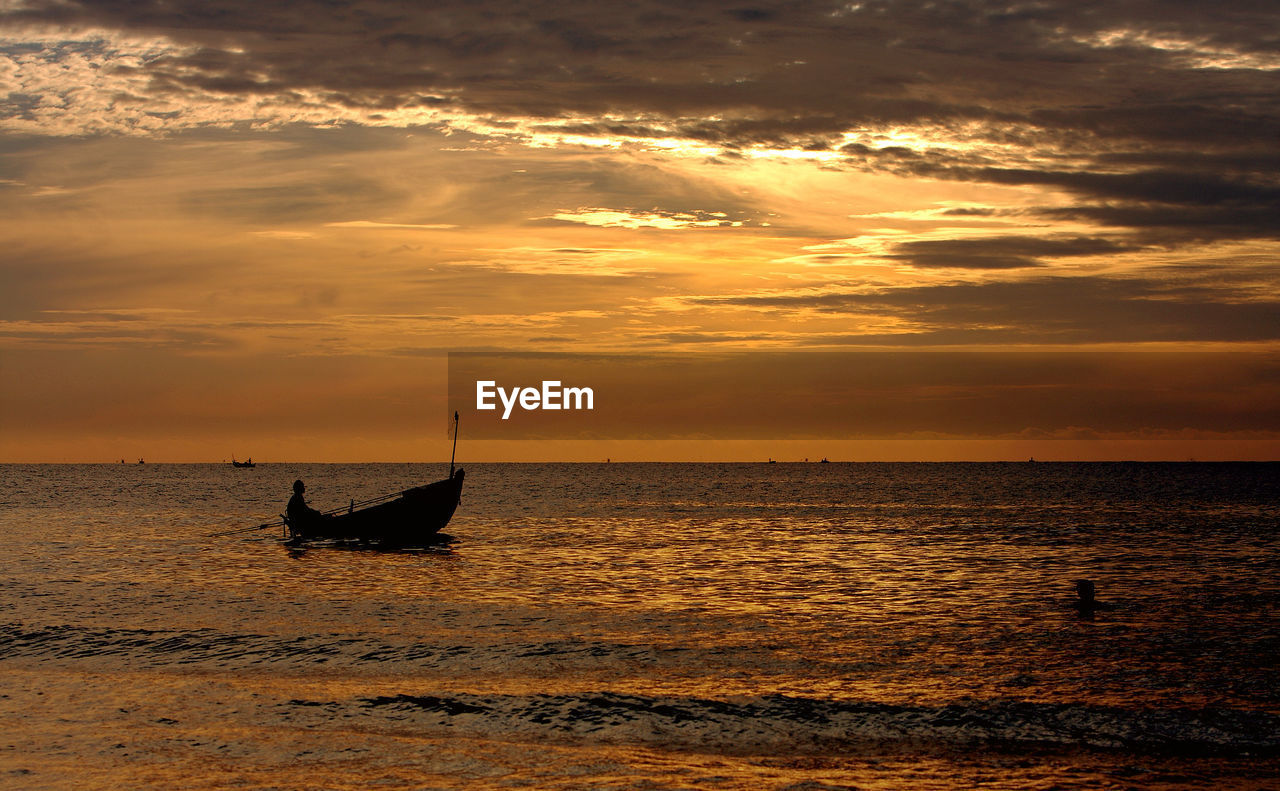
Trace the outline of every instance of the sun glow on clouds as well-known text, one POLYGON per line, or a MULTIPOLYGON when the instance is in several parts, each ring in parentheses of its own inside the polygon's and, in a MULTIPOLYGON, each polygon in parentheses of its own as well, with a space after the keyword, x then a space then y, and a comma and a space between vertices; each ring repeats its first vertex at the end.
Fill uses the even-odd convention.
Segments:
POLYGON ((582 208, 574 210, 564 210, 551 215, 550 219, 605 228, 620 228, 633 229, 648 228, 672 230, 700 228, 743 227, 745 222, 728 219, 728 215, 722 212, 662 212, 656 211, 644 212, 617 210, 601 208, 582 208))
POLYGON ((149 136, 196 128, 277 128, 296 123, 327 129, 347 124, 399 128, 438 126, 495 141, 511 141, 536 149, 582 148, 609 150, 648 150, 691 159, 731 156, 755 160, 784 160, 834 164, 849 158, 842 147, 859 146, 875 151, 898 149, 979 152, 1012 151, 1016 147, 994 143, 1001 131, 977 123, 955 126, 944 133, 938 127, 900 125, 862 126, 844 130, 830 148, 807 149, 785 144, 738 146, 706 143, 680 131, 716 119, 601 116, 568 116, 554 120, 517 116, 500 119, 451 105, 444 96, 421 97, 393 106, 364 106, 338 100, 328 92, 301 86, 278 87, 264 74, 240 76, 248 85, 235 92, 196 88, 205 78, 191 67, 174 67, 171 77, 189 77, 190 83, 158 91, 151 65, 199 57, 202 48, 155 36, 139 36, 98 29, 71 30, 44 28, 0 36, 0 77, 12 97, 30 97, 0 117, 0 130, 55 135, 114 134, 149 136), (576 128, 597 124, 643 123, 646 134, 577 132, 576 128))
POLYGON ((0 115, 0 129, 35 134, 73 135, 96 134, 153 135, 199 127, 229 127, 239 125, 262 129, 300 122, 320 128, 346 123, 404 127, 440 123, 443 116, 439 111, 422 105, 374 109, 358 108, 336 102, 324 92, 298 87, 279 90, 263 77, 257 90, 237 93, 181 87, 158 92, 148 67, 157 62, 199 56, 200 48, 161 37, 132 35, 99 29, 30 28, 0 36, 0 83, 8 87, 9 97, 34 97, 36 101, 19 104, 19 109, 0 115))
POLYGON ((1099 32, 1092 36, 1076 38, 1078 42, 1091 46, 1110 49, 1129 48, 1146 48, 1169 53, 1191 69, 1241 69, 1267 71, 1280 70, 1280 55, 1262 52, 1246 52, 1228 47, 1216 46, 1207 39, 1193 39, 1143 30, 1123 29, 1113 29, 1099 32))
MULTIPOLYGON (((672 136, 600 135, 575 133, 567 130, 580 125, 608 119, 590 117, 578 119, 563 119, 557 122, 551 122, 545 119, 516 119, 512 125, 504 129, 492 126, 479 119, 458 120, 457 126, 486 136, 501 135, 518 139, 532 148, 549 148, 578 147, 614 150, 642 148, 695 157, 711 157, 723 153, 723 147, 702 144, 683 138, 672 136)), ((654 129, 662 129, 663 123, 656 123, 654 129)))
MULTIPOLYGON (((136 355, 139 370, 164 371, 176 361, 216 360, 251 389, 255 370, 306 357, 329 381, 334 356, 375 362, 360 395, 383 391, 387 370, 410 376, 414 393, 430 388, 429 360, 451 349, 877 348, 1204 344, 1277 347, 1277 284, 1274 73, 1280 64, 1255 4, 1174 4, 1159 13, 1106 3, 1086 14, 1055 0, 997 15, 971 4, 859 2, 832 16, 829 3, 760 4, 759 10, 544 3, 495 11, 485 1, 377 4, 398 21, 346 4, 105 3, 0 1, 0 130, 14 142, 0 157, 0 232, 14 242, 0 262, 0 345, 57 381, 62 355, 136 355)), ((316 410, 345 432, 352 409, 326 407, 319 387, 316 410)), ((58 401, 58 383, 22 402, 58 401)), ((141 376, 159 400, 166 383, 141 376)), ((297 386, 281 385, 284 412, 297 386)))
POLYGON ((1020 214, 1016 209, 1004 208, 953 201, 942 201, 933 206, 925 208, 862 213, 850 216, 856 218, 874 218, 936 223, 962 224, 967 223, 992 224, 1014 224, 1016 215, 1020 214))
POLYGON ((599 248, 543 248, 523 246, 486 251, 483 258, 454 262, 465 265, 492 268, 515 273, 534 275, 563 275, 596 278, 628 278, 643 277, 655 271, 651 265, 640 263, 649 255, 643 251, 627 249, 599 248))
MULTIPOLYGON (((788 143, 709 143, 686 131, 725 120, 714 117, 666 117, 649 114, 566 114, 556 119, 472 112, 462 103, 450 101, 447 88, 430 95, 405 96, 391 104, 345 101, 331 92, 302 85, 280 86, 258 71, 237 76, 244 83, 235 91, 196 87, 217 82, 216 76, 197 72, 195 66, 175 67, 163 81, 184 80, 159 91, 152 65, 199 58, 202 48, 155 36, 139 36, 101 29, 30 28, 0 37, 0 81, 8 85, 11 109, 0 115, 0 130, 51 135, 115 134, 149 136, 197 128, 273 129, 297 123, 327 129, 349 124, 392 128, 435 127, 474 135, 495 144, 513 143, 537 149, 583 148, 617 152, 650 151, 691 160, 718 158, 806 162, 821 166, 857 165, 867 156, 892 162, 893 155, 957 157, 984 166, 1084 168, 1091 164, 1091 152, 1078 152, 1026 144, 1044 136, 1043 131, 1018 120, 958 120, 941 123, 858 124, 833 130, 825 143, 808 148, 788 143), (643 127, 643 133, 579 131, 592 126, 643 127)), ((1280 70, 1280 57, 1215 48, 1206 43, 1127 30, 1112 30, 1073 40, 1098 49, 1143 47, 1184 57, 1191 68, 1280 70)), ((657 218, 650 227, 662 227, 672 220, 657 218)))

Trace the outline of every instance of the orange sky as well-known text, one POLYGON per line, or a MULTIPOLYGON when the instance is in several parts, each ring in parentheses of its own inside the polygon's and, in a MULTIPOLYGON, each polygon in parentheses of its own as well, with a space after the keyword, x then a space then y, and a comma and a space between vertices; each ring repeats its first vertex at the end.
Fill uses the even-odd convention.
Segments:
MULTIPOLYGON (((1082 16, 1073 4, 939 6, 902 3, 766 3, 729 11, 721 4, 452 4, 234 4, 215 1, 128 5, 29 2, 0 11, 0 461, 222 460, 394 461, 447 459, 447 353, 473 351, 712 354, 720 351, 943 353, 962 367, 965 353, 1187 353, 1186 377, 1116 368, 1028 418, 988 405, 995 419, 960 427, 896 420, 765 437, 736 434, 717 392, 701 403, 703 441, 476 441, 459 454, 472 459, 722 458, 1277 458, 1279 453, 1280 186, 1277 182, 1276 15, 1241 3, 1151 12, 1119 3, 1082 16), (1099 408, 1082 416, 1069 406, 1094 396, 1099 408)), ((924 375, 899 385, 911 400, 937 384, 924 375)), ((827 400, 865 410, 861 391, 834 391, 827 400)), ((659 422, 654 435, 683 434, 659 422)))

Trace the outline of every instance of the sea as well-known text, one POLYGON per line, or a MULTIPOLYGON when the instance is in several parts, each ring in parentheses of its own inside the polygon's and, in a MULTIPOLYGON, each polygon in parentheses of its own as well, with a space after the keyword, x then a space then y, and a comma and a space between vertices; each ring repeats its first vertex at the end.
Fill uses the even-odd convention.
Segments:
POLYGON ((0 783, 4 789, 901 789, 1275 789, 1280 785, 1280 463, 860 463, 469 464, 459 510, 437 544, 386 551, 335 544, 287 546, 278 523, 295 479, 304 479, 312 506, 338 507, 444 478, 442 464, 133 464, 0 466, 0 783), (1102 607, 1079 607, 1074 583, 1091 579, 1102 607))

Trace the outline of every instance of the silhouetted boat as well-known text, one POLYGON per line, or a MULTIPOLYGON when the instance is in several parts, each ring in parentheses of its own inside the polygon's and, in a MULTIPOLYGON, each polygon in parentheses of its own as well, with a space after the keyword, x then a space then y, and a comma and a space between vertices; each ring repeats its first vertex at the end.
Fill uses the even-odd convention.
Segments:
POLYGON ((244 462, 240 462, 233 459, 231 463, 234 467, 239 468, 253 468, 257 465, 250 459, 244 462))
POLYGON ((354 503, 349 509, 330 514, 298 529, 286 516, 285 521, 292 542, 315 540, 347 540, 381 544, 385 546, 422 546, 428 544, 450 520, 458 505, 465 472, 459 468, 448 478, 371 501, 365 507, 356 509, 354 503))

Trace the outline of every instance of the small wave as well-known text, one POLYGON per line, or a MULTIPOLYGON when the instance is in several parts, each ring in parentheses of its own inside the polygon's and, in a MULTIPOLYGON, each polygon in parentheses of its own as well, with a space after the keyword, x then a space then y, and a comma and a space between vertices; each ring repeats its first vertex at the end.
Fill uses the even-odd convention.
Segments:
POLYGON ((922 748, 984 746, 1089 748, 1201 755, 1280 755, 1280 717, 1264 713, 1221 709, 1134 709, 1073 704, 1045 704, 1021 702, 968 703, 933 707, 844 702, 784 696, 770 696, 732 701, 675 697, 653 697, 601 692, 557 695, 393 695, 339 702, 291 701, 290 706, 318 708, 335 718, 363 717, 383 720, 399 729, 409 726, 426 734, 443 728, 482 737, 524 740, 563 739, 642 744, 692 750, 706 749, 763 752, 832 752, 891 743, 922 748))
POLYGON ((0 624, 0 659, 21 657, 68 660, 126 658, 131 665, 152 667, 213 663, 223 670, 262 665, 300 665, 322 664, 354 668, 409 667, 450 671, 462 665, 469 671, 506 671, 518 666, 545 667, 550 661, 566 672, 612 666, 617 663, 664 664, 686 661, 680 656, 685 649, 621 643, 558 640, 529 643, 471 644, 426 644, 414 642, 388 642, 378 637, 325 634, 290 636, 222 632, 214 629, 171 630, 105 628, 67 625, 51 626, 0 624))
MULTIPOLYGON (((957 703, 930 707, 772 695, 726 699, 638 695, 604 691, 596 693, 524 695, 403 694, 335 701, 295 700, 285 704, 289 716, 342 720, 361 718, 427 734, 440 729, 508 740, 579 739, 658 745, 690 750, 706 749, 769 752, 827 752, 883 743, 911 746, 1007 745, 1107 748, 1187 754, 1280 755, 1280 715, 1230 708, 1180 709, 1002 701, 957 703)), ((25 658, 77 664, 87 662, 142 667, 212 665, 222 673, 261 666, 304 667, 320 665, 363 670, 428 671, 433 678, 474 678, 485 671, 505 677, 526 670, 544 675, 552 668, 570 678, 587 669, 608 670, 640 663, 656 674, 695 663, 706 671, 711 654, 689 657, 683 649, 616 643, 561 641, 488 645, 392 643, 375 636, 323 635, 284 636, 196 630, 117 629, 80 626, 41 626, 0 624, 0 660, 25 658)))

